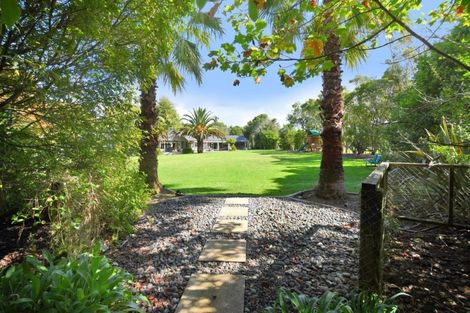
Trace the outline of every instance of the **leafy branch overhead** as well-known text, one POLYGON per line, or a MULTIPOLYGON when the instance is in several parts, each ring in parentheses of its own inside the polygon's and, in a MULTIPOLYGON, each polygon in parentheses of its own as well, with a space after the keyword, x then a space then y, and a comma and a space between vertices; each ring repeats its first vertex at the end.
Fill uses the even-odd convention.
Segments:
MULTIPOLYGON (((470 63, 468 59, 447 54, 437 48, 409 25, 422 24, 439 27, 443 22, 451 22, 460 24, 466 27, 470 26, 470 0, 444 1, 425 18, 421 17, 412 20, 408 13, 412 10, 419 10, 423 1, 390 0, 386 4, 379 0, 364 1, 352 0, 315 1, 291 0, 286 1, 274 0, 234 0, 233 4, 224 6, 224 12, 232 26, 235 34, 232 42, 222 43, 219 48, 210 52, 211 60, 205 64, 206 71, 219 68, 223 71, 229 71, 239 77, 252 77, 257 84, 273 64, 278 65, 277 73, 283 85, 289 87, 332 68, 333 64, 329 57, 335 53, 340 53, 349 66, 365 59, 368 51, 380 48, 412 37, 421 42, 424 47, 435 51, 465 70, 470 70, 470 63), (336 51, 325 52, 324 47, 330 33, 336 35, 340 41, 340 48, 336 51)), ((239 84, 238 79, 234 86, 239 84)))

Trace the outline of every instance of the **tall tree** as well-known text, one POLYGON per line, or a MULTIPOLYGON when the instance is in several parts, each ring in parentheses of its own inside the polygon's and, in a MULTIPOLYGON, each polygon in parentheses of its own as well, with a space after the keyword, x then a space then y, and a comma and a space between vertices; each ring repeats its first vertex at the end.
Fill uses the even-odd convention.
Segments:
POLYGON ((310 99, 303 103, 297 102, 292 105, 292 113, 288 114, 287 120, 291 126, 299 128, 305 131, 312 129, 321 129, 320 106, 320 100, 310 99))
POLYGON ((198 3, 199 7, 199 11, 191 14, 186 22, 188 25, 181 25, 173 30, 171 41, 174 46, 173 50, 168 54, 164 54, 155 60, 155 76, 150 80, 150 84, 142 82, 141 87, 141 113, 142 121, 140 126, 142 133, 140 163, 139 168, 145 175, 148 186, 158 194, 162 188, 158 178, 158 157, 156 151, 158 140, 155 138, 156 134, 156 125, 159 121, 157 116, 156 101, 156 95, 157 79, 161 78, 163 82, 169 84, 174 92, 182 89, 185 84, 185 77, 181 72, 185 72, 194 78, 198 84, 202 84, 201 58, 198 45, 191 40, 208 46, 210 35, 217 35, 223 33, 218 19, 213 16, 220 3, 216 3, 208 13, 204 13, 200 11, 205 6, 205 1, 198 3))
POLYGON ((203 145, 204 141, 208 136, 213 135, 221 138, 225 136, 223 130, 217 128, 217 118, 213 116, 211 112, 204 108, 198 108, 194 109, 190 114, 185 114, 182 119, 183 123, 182 129, 181 131, 183 134, 190 135, 196 139, 197 143, 197 153, 203 153, 204 149, 203 145))
MULTIPOLYGON (((322 155, 319 180, 316 190, 316 195, 326 198, 340 198, 345 194, 343 164, 342 155, 343 151, 342 138, 342 118, 344 114, 344 106, 341 79, 341 53, 340 55, 341 43, 339 37, 332 31, 328 31, 326 35, 327 39, 325 44, 324 53, 326 56, 326 62, 331 62, 332 66, 328 69, 324 70, 322 76, 323 83, 322 100, 320 105, 322 112, 323 129, 321 134, 322 140, 322 155)), ((328 5, 327 0, 324 5, 328 5)))
POLYGON ((242 136, 243 134, 243 128, 240 126, 230 126, 229 129, 229 135, 235 135, 242 136))
MULTIPOLYGON (((251 119, 244 128, 244 134, 249 141, 251 148, 260 149, 266 149, 265 139, 262 133, 268 133, 271 138, 273 133, 278 134, 279 129, 279 125, 276 119, 270 119, 267 114, 261 114, 251 119)), ((268 146, 272 146, 271 144, 268 146)))

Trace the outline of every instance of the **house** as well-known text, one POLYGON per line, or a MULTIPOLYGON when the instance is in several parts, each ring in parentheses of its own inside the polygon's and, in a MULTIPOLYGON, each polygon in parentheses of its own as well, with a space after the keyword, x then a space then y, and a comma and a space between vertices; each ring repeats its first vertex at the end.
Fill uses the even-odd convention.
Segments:
MULTIPOLYGON (((191 147, 195 152, 197 149, 197 143, 196 139, 191 136, 177 134, 174 130, 170 130, 166 136, 160 140, 160 149, 165 152, 180 152, 187 147, 191 147)), ((226 139, 231 138, 236 140, 235 146, 239 149, 246 150, 248 147, 248 140, 243 136, 229 135, 224 138, 220 138, 215 136, 211 136, 207 137, 204 141, 204 151, 224 151, 228 150, 228 144, 226 139)))

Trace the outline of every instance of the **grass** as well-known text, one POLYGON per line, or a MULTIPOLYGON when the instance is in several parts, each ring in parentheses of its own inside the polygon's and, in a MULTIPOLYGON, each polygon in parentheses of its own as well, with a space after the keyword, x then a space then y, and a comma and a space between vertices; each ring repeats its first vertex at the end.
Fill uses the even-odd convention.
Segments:
MULTIPOLYGON (((250 150, 248 151, 222 152, 215 152, 199 154, 163 155, 159 157, 159 173, 160 181, 168 188, 181 191, 186 194, 235 194, 280 196, 311 188, 318 181, 321 154, 298 153, 279 151, 262 151, 250 150)), ((344 159, 345 180, 346 190, 350 192, 358 192, 362 181, 370 174, 371 168, 364 167, 364 160, 344 159)))

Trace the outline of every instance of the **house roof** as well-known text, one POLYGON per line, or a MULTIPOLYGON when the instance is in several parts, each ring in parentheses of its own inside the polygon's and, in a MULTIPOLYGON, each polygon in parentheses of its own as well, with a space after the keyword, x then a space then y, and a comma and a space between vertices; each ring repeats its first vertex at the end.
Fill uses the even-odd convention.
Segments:
MULTIPOLYGON (((194 137, 187 135, 182 136, 178 134, 178 133, 171 129, 170 129, 166 137, 162 138, 162 141, 182 141, 184 140, 188 142, 196 142, 196 139, 194 137)), ((243 136, 233 135, 228 135, 224 137, 226 138, 220 138, 212 135, 203 140, 205 141, 203 142, 210 142, 214 143, 218 142, 221 143, 225 143, 227 139, 232 138, 236 140, 236 142, 248 142, 247 138, 243 136)))
POLYGON ((211 135, 204 139, 204 142, 216 142, 223 143, 227 140, 225 138, 221 138, 211 135))
POLYGON ((228 135, 227 134, 226 139, 232 138, 236 140, 236 142, 248 142, 247 138, 243 136, 233 135, 228 135))

